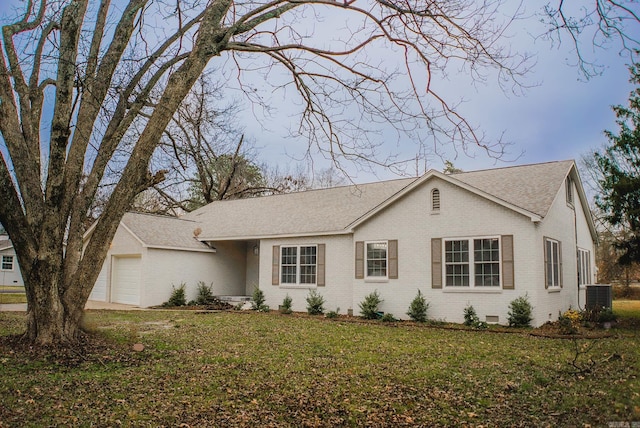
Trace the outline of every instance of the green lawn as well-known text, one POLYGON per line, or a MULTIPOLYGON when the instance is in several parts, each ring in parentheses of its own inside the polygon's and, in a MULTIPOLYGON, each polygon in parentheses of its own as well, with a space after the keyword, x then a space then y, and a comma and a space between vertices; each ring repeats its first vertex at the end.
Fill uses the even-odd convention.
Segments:
POLYGON ((613 300, 613 310, 615 314, 621 317, 633 318, 640 320, 640 300, 613 300))
POLYGON ((0 304, 26 303, 26 297, 24 287, 10 286, 4 285, 0 285, 0 291, 11 291, 8 293, 0 293, 0 304))
MULTIPOLYGON (((87 314, 86 325, 107 337, 115 346, 101 348, 81 358, 40 357, 11 350, 5 340, 0 347, 0 426, 181 426, 448 426, 584 426, 605 426, 612 421, 640 421, 640 331, 612 329, 613 336, 595 340, 568 340, 534 337, 526 333, 503 333, 458 330, 398 324, 372 324, 277 314, 225 312, 201 314, 187 311, 142 311, 120 312, 94 311, 87 314), (145 351, 135 352, 130 349, 136 341, 145 344, 145 351), (590 359, 597 361, 590 371, 575 373, 590 366, 590 359), (579 350, 580 354, 574 367, 570 364, 579 350)), ((19 333, 24 328, 24 313, 0 313, 0 335, 19 333)))

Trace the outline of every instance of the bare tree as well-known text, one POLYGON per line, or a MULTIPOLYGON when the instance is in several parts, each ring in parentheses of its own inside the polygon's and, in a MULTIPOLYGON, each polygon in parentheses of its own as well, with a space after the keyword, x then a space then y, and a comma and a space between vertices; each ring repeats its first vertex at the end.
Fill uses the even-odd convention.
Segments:
POLYGON ((543 10, 543 20, 547 25, 548 30, 545 36, 555 43, 561 43, 566 38, 573 48, 575 62, 584 77, 589 78, 601 73, 605 67, 597 61, 598 49, 618 49, 621 54, 629 58, 632 63, 636 63, 640 41, 640 35, 637 31, 637 26, 640 22, 640 9, 634 0, 595 0, 583 3, 563 0, 547 3, 543 10))
POLYGON ((437 93, 435 81, 441 72, 465 70, 470 76, 484 78, 492 70, 504 85, 516 84, 527 67, 526 58, 512 54, 501 43, 513 20, 503 18, 501 1, 454 0, 443 2, 403 0, 280 0, 249 2, 229 0, 129 0, 112 4, 109 0, 27 0, 18 19, 3 26, 0 72, 0 130, 4 144, 0 166, 0 219, 13 241, 24 279, 28 303, 27 338, 35 344, 74 344, 79 338, 83 309, 122 216, 140 192, 163 181, 166 172, 150 168, 152 156, 182 101, 213 58, 233 71, 223 77, 238 85, 257 108, 271 109, 260 88, 270 82, 274 91, 287 97, 299 120, 298 132, 334 162, 365 159, 385 164, 394 162, 380 150, 377 125, 388 124, 421 144, 478 144, 497 157, 502 148, 481 141, 467 122, 437 93), (113 186, 99 218, 86 234, 85 225, 101 185, 113 186), (313 28, 320 25, 331 30, 314 34, 313 28))

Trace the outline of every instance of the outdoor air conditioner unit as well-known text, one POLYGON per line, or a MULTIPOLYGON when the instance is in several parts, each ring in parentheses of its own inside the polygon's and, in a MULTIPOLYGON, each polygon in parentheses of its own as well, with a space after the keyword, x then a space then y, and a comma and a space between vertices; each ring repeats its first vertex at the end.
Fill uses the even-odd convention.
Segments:
POLYGON ((586 309, 605 308, 612 308, 612 286, 609 284, 596 284, 594 285, 586 285, 586 309))

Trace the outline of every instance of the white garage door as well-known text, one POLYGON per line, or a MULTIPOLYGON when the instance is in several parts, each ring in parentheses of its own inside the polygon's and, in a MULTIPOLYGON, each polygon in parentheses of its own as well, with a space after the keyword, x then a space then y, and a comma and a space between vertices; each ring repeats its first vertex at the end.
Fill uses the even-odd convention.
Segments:
POLYGON ((125 304, 136 305, 140 305, 140 294, 141 282, 140 267, 141 261, 140 257, 114 257, 112 269, 112 289, 111 298, 112 302, 125 304))
POLYGON ((107 292, 106 294, 107 286, 107 264, 108 263, 104 262, 102 268, 90 295, 88 300, 101 301, 107 301, 107 292))

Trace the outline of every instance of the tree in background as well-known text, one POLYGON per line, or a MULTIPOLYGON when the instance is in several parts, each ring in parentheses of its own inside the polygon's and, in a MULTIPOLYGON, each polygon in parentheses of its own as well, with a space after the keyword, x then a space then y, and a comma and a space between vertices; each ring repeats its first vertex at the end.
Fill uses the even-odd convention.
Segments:
MULTIPOLYGON (((113 4, 108 0, 35 0, 19 3, 22 12, 12 20, 3 16, 0 70, 0 132, 3 142, 0 167, 0 221, 12 239, 23 276, 28 303, 26 339, 37 345, 73 345, 79 341, 83 310, 120 221, 140 193, 164 181, 168 171, 153 166, 152 159, 184 98, 213 60, 229 68, 219 76, 259 109, 272 112, 274 95, 285 97, 297 121, 291 137, 306 137, 306 143, 337 165, 349 161, 392 165, 395 159, 382 148, 382 124, 394 126, 399 134, 421 145, 447 144, 464 151, 468 144, 480 145, 493 157, 502 154, 502 146, 481 141, 471 126, 436 89, 433 82, 451 72, 464 72, 482 81, 492 73, 505 88, 518 87, 530 63, 527 56, 513 53, 503 43, 520 11, 505 13, 507 5, 497 1, 454 0, 443 2, 368 0, 304 0, 296 1, 176 0, 170 3, 147 0, 126 0, 113 4), (105 201, 89 233, 85 235, 95 199, 106 186, 105 201)), ((584 25, 601 22, 624 31, 622 18, 639 21, 630 8, 602 0, 596 0, 591 6, 602 13, 584 25)), ((558 25, 550 30, 574 33, 575 26, 558 25)))
MULTIPOLYGON (((620 264, 625 265, 640 261, 640 86, 630 94, 628 106, 618 106, 612 107, 617 118, 616 122, 619 128, 618 134, 610 131, 604 131, 610 145, 594 153, 595 164, 600 178, 598 182, 602 193, 596 196, 596 205, 601 210, 603 219, 612 229, 612 234, 615 238, 615 246, 620 252, 618 260, 620 264)), ((631 82, 640 85, 640 68, 635 64, 630 67, 631 75, 631 82)))

